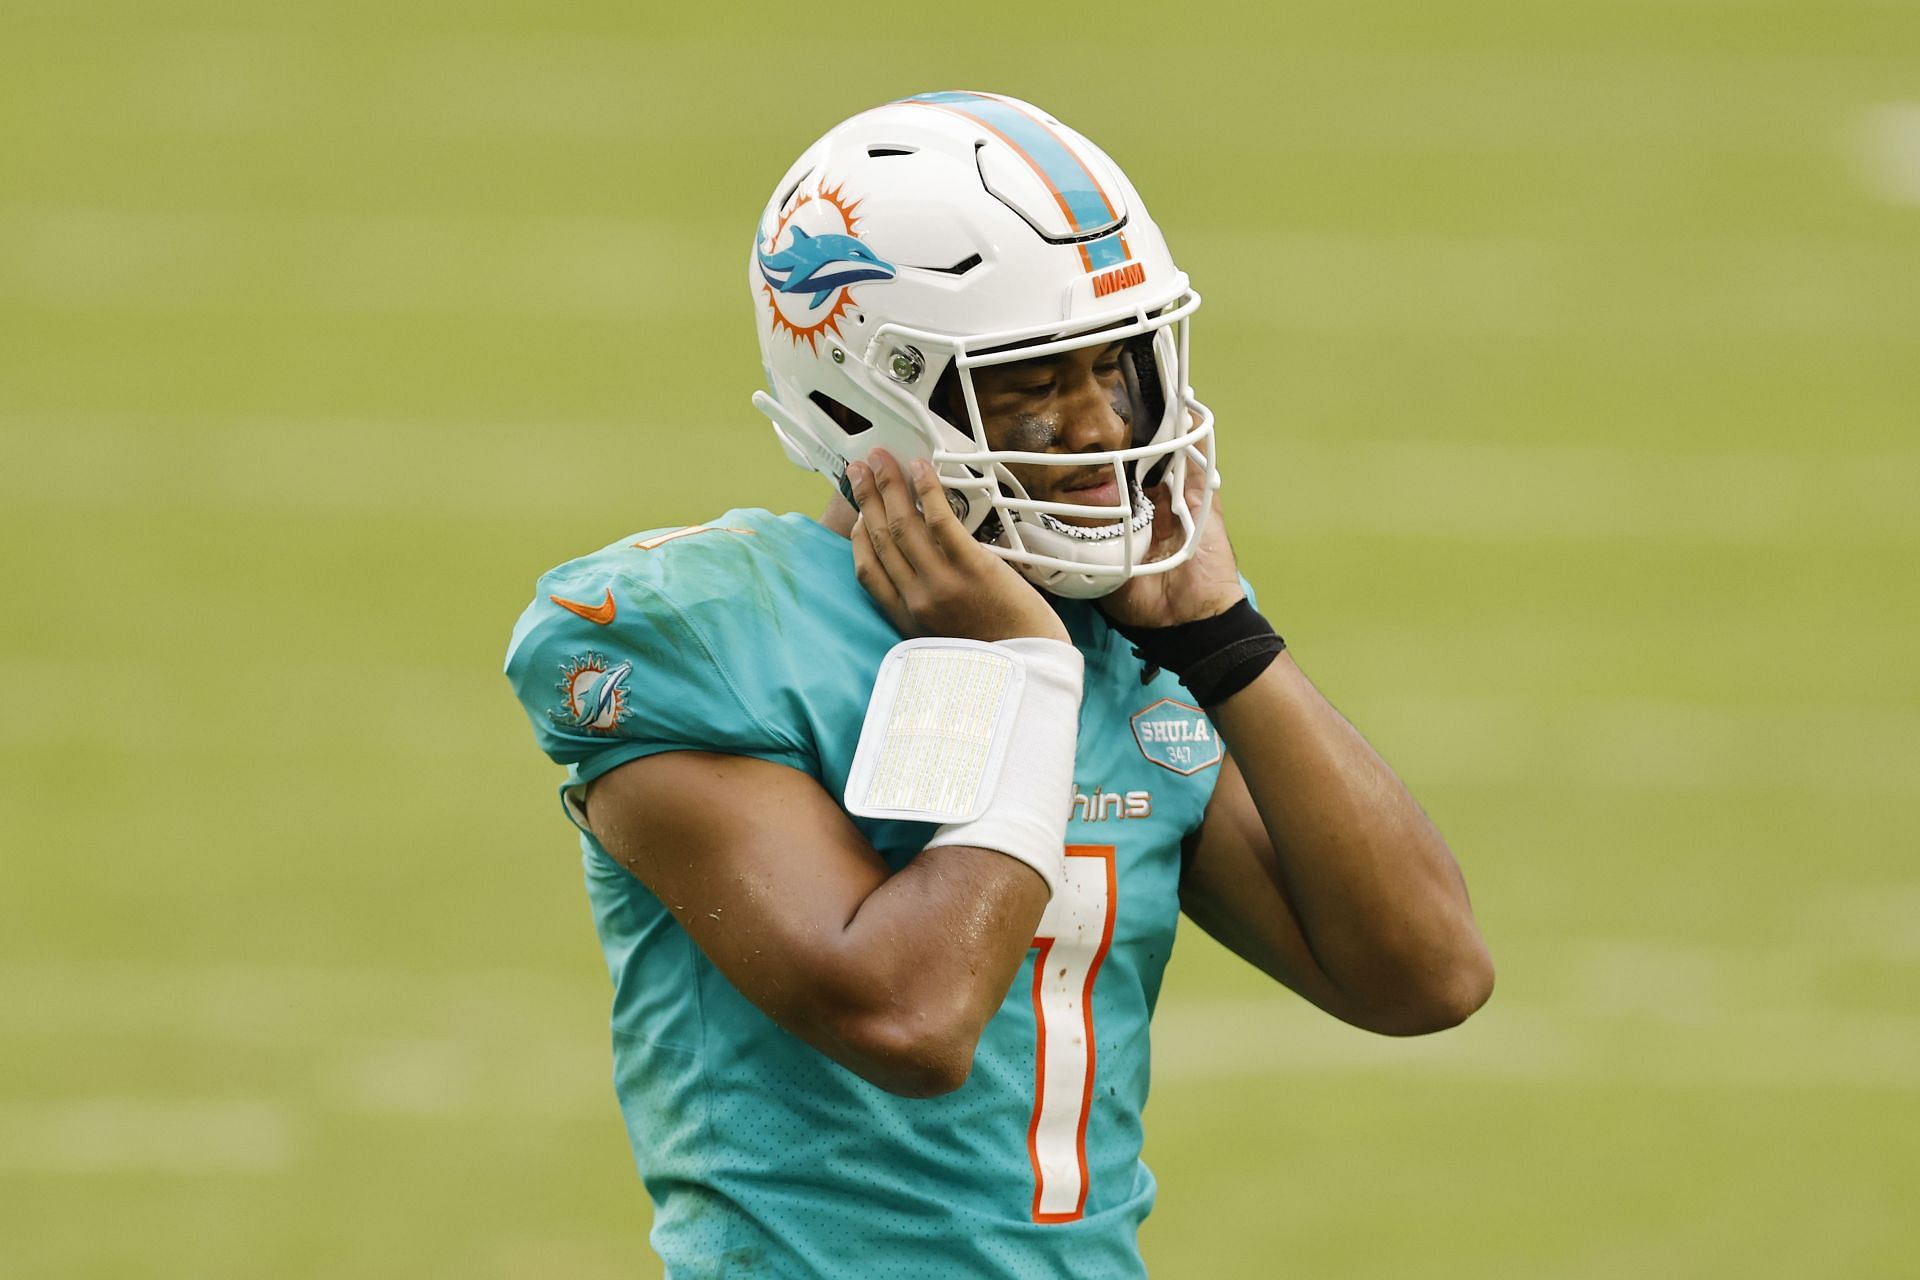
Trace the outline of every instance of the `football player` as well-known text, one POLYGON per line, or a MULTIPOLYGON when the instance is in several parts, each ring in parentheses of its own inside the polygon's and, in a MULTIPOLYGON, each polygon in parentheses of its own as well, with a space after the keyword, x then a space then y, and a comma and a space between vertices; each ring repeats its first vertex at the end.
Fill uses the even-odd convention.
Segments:
POLYGON ((1336 1017, 1384 1034, 1420 1034, 1457 1024, 1488 998, 1493 974, 1451 852, 1393 773, 1311 684, 1247 594, 1217 505, 1213 419, 1188 386, 1188 327, 1199 302, 1135 189, 1102 150, 1037 107, 991 94, 941 91, 882 106, 834 127, 781 178, 761 218, 747 269, 768 388, 754 397, 792 459, 825 475, 834 491, 823 517, 733 509, 700 526, 635 533, 546 574, 514 632, 506 668, 547 755, 568 768, 561 798, 580 834, 589 893, 613 983, 614 1078, 637 1161, 656 1206, 652 1239, 672 1277, 1118 1277, 1143 1274, 1135 1236, 1156 1189, 1140 1157, 1152 1013, 1180 911, 1267 974, 1336 1017))

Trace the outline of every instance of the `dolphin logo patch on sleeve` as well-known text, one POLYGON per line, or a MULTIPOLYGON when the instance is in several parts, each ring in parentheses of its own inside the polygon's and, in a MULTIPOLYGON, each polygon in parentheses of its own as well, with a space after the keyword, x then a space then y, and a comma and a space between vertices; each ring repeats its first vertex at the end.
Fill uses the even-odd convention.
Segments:
POLYGON ((549 718, 558 726, 592 732, 613 733, 630 712, 626 682, 633 669, 631 660, 613 664, 606 656, 590 651, 563 664, 556 690, 562 697, 562 707, 548 711, 549 718))

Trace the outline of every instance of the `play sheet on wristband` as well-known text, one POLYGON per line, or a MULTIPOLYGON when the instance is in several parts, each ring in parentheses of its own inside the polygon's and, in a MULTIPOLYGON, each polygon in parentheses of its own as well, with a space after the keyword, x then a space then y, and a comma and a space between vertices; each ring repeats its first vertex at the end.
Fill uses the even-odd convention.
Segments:
POLYGON ((847 810, 860 816, 947 824, 974 821, 988 809, 1011 733, 1025 674, 1017 656, 986 643, 948 638, 925 638, 900 642, 887 653, 878 672, 844 796, 847 810))

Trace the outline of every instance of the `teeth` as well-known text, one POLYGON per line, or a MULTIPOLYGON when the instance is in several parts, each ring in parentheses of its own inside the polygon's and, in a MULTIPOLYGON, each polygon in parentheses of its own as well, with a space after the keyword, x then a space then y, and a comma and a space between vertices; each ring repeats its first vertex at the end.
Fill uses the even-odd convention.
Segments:
POLYGON ((1151 526, 1154 514, 1154 506, 1136 484, 1131 486, 1134 514, 1129 521, 1093 526, 1068 524, 1047 513, 1037 513, 1040 523, 1050 530, 1081 541, 1094 542, 1106 541, 1127 534, 1139 532, 1151 526))

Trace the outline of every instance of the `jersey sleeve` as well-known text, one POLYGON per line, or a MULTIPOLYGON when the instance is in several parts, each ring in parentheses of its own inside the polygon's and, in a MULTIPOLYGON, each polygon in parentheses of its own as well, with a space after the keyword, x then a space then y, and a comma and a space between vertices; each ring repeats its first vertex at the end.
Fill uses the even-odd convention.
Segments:
POLYGON ((682 607, 650 585, 629 579, 618 583, 618 612, 605 624, 583 613, 560 588, 571 584, 545 581, 515 627, 504 668, 544 754, 569 770, 561 791, 571 819, 581 823, 572 798, 588 783, 625 762, 666 751, 695 750, 752 756, 807 770, 809 754, 799 733, 778 723, 778 707, 753 705, 760 699, 733 673, 754 668, 754 654, 718 653, 699 615, 703 606, 682 607))

